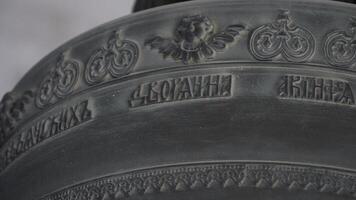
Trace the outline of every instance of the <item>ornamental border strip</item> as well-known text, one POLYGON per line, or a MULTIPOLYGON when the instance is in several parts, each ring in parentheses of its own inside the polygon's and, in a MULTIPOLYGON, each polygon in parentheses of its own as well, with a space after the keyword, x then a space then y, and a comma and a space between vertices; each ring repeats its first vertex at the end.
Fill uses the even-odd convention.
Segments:
MULTIPOLYGON (((179 38, 168 39, 157 36, 148 40, 140 47, 136 42, 121 37, 120 30, 113 31, 104 44, 96 49, 85 63, 70 57, 67 52, 63 52, 57 59, 57 63, 51 64, 51 69, 49 73, 35 90, 26 90, 22 95, 11 92, 11 99, 6 94, 0 103, 0 148, 4 145, 23 121, 29 106, 33 104, 37 109, 43 109, 58 102, 67 96, 83 90, 78 90, 79 81, 85 83, 89 88, 97 84, 119 78, 133 72, 144 46, 149 46, 153 49, 158 49, 158 53, 162 54, 163 58, 170 57, 176 62, 181 62, 185 65, 203 60, 205 65, 217 52, 222 53, 235 43, 241 32, 249 30, 243 25, 231 25, 219 32, 215 32, 217 28, 210 18, 200 15, 193 15, 180 18, 176 27, 172 31, 172 35, 178 34, 179 38), (203 43, 197 43, 188 40, 188 35, 194 34, 187 28, 193 24, 199 28, 207 28, 205 33, 201 35, 203 43), (200 50, 191 55, 185 55, 185 49, 190 50, 197 48, 200 50)), ((272 62, 282 60, 292 63, 300 63, 313 64, 310 60, 316 48, 314 38, 311 32, 304 27, 299 26, 292 18, 290 10, 281 10, 275 21, 258 27, 251 30, 252 35, 247 39, 249 52, 254 59, 272 62), (272 39, 278 37, 282 40, 272 39)), ((326 59, 326 63, 314 63, 320 65, 328 64, 327 66, 335 69, 352 70, 356 68, 356 18, 351 16, 347 30, 335 30, 326 34, 320 51, 326 59)))
POLYGON ((259 189, 281 189, 291 191, 303 191, 332 194, 336 196, 346 196, 356 198, 356 172, 339 169, 317 166, 297 164, 273 163, 251 162, 223 162, 221 163, 193 164, 177 165, 138 170, 111 176, 90 181, 66 188, 43 197, 39 200, 76 200, 80 199, 103 200, 113 200, 124 199, 135 196, 142 196, 150 194, 156 194, 168 192, 176 192, 205 189, 232 188, 238 189, 245 187, 259 189))

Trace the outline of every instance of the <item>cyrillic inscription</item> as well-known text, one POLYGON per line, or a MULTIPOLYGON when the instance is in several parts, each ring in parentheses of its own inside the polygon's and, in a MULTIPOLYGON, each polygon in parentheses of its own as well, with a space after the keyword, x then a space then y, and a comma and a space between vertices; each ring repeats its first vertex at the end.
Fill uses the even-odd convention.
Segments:
POLYGON ((149 105, 153 104, 169 102, 186 100, 203 98, 220 97, 226 97, 231 95, 232 75, 202 75, 198 76, 181 77, 157 81, 139 85, 133 92, 129 100, 130 107, 136 107, 149 105))
POLYGON ((35 123, 30 127, 26 129, 16 136, 10 142, 1 153, 0 162, 0 170, 2 170, 7 166, 19 156, 34 146, 51 137, 91 119, 92 117, 92 113, 88 106, 88 101, 86 100, 73 106, 66 108, 59 112, 51 116, 41 120, 35 123))
POLYGON ((297 75, 287 75, 282 78, 282 83, 279 88, 278 91, 279 96, 284 98, 303 99, 315 100, 320 101, 351 105, 355 104, 353 92, 351 87, 349 83, 344 81, 313 77, 309 77, 297 75))

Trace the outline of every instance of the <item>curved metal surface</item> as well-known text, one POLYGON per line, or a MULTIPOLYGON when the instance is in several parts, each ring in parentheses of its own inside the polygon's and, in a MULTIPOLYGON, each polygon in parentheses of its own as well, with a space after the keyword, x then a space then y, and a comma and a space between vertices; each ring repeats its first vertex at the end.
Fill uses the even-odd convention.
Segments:
MULTIPOLYGON (((156 7, 170 4, 184 2, 191 1, 193 0, 136 0, 133 8, 133 12, 137 12, 140 11, 145 10, 156 7)), ((356 0, 329 0, 332 1, 336 1, 348 3, 352 3, 356 4, 356 0)), ((201 1, 203 0, 199 0, 201 1)))
POLYGON ((35 66, 1 102, 0 127, 0 197, 9 200, 41 199, 52 200, 97 200, 143 198, 234 199, 238 198, 253 199, 350 199, 356 198, 355 163, 355 108, 356 30, 355 5, 328 1, 284 1, 280 0, 258 1, 209 0, 177 4, 143 11, 96 28, 68 42, 47 56, 35 66))

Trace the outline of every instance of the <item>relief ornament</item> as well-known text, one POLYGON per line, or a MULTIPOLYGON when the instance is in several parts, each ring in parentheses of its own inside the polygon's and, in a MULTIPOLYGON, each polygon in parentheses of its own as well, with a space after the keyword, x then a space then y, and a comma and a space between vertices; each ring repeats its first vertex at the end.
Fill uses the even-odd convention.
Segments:
POLYGON ((150 47, 152 49, 157 49, 160 54, 165 58, 169 57, 176 61, 180 61, 185 64, 198 63, 203 60, 212 59, 218 51, 223 51, 227 48, 227 44, 234 42, 236 38, 245 28, 243 25, 233 25, 229 26, 222 32, 215 33, 216 28, 213 22, 207 17, 199 15, 183 17, 176 27, 174 38, 164 38, 160 36, 156 36, 145 41, 145 45, 150 47))
POLYGON ((277 19, 274 23, 263 25, 256 29, 252 34, 250 41, 250 50, 252 54, 256 59, 261 60, 285 60, 291 62, 303 62, 310 58, 313 54, 315 49, 315 41, 311 33, 306 29, 300 26, 296 25, 292 19, 288 10, 282 10, 277 19))
POLYGON ((339 67, 354 67, 356 63, 356 18, 351 18, 348 31, 344 31, 338 30, 333 32, 328 35, 326 40, 324 49, 326 58, 330 64, 339 67))

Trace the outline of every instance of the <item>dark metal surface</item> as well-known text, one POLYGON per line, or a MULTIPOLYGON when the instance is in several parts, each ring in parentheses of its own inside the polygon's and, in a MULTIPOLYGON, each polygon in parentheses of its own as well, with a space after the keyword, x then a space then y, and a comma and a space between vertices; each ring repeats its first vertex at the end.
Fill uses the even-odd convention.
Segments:
MULTIPOLYGON (((152 8, 156 7, 170 4, 184 2, 191 1, 193 0, 136 0, 133 10, 133 12, 136 12, 152 8)), ((350 3, 356 4, 356 0, 334 0, 332 1, 337 1, 341 2, 350 3)))
POLYGON ((356 5, 329 1, 294 1, 272 0, 266 1, 208 0, 174 4, 160 8, 140 12, 104 25, 86 33, 65 44, 40 61, 18 84, 15 89, 4 97, 0 106, 0 198, 8 200, 106 200, 131 199, 205 199, 322 200, 356 199, 356 193, 356 122, 355 88, 356 84, 356 5))
POLYGON ((191 1, 189 0, 136 0, 136 2, 133 9, 134 12, 145 10, 147 9, 156 7, 170 4, 184 2, 191 1))

